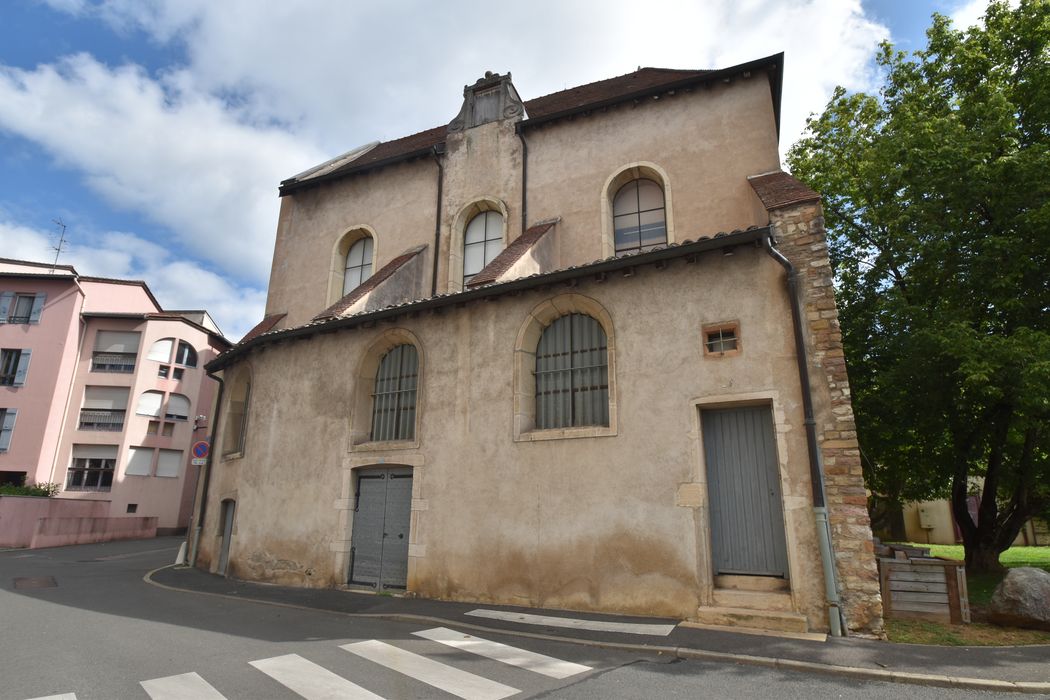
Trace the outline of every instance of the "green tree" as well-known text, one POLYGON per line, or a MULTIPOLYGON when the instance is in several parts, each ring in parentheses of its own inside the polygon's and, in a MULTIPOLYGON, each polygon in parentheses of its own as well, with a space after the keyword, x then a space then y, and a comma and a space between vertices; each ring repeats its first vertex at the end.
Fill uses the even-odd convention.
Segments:
POLYGON ((934 14, 926 49, 907 56, 884 43, 876 59, 885 83, 876 96, 837 89, 823 114, 808 121, 807 131, 787 156, 792 173, 822 193, 831 254, 835 266, 843 332, 867 485, 892 503, 949 495, 963 536, 968 567, 991 571, 1029 517, 1050 511, 1050 1, 1024 0, 1014 9, 999 1, 988 5, 984 26, 959 31, 945 17, 934 14), (977 521, 968 513, 967 496, 976 491, 982 496, 977 521))

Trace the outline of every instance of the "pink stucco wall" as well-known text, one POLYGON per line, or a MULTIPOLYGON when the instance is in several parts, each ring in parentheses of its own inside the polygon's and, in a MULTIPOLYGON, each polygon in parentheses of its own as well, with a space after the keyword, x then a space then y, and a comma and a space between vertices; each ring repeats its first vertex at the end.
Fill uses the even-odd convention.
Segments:
POLYGON ((109 515, 109 502, 104 500, 94 501, 86 501, 58 498, 7 496, 0 496, 0 547, 30 547, 38 523, 41 519, 62 518, 104 518, 109 515))

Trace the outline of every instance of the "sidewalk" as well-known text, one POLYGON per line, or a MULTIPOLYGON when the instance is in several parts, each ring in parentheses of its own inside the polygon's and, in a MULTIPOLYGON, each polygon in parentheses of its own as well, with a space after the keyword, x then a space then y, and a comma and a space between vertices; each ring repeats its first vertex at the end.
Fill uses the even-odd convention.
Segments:
POLYGON ((676 654, 680 657, 764 666, 872 680, 984 690, 1050 694, 1050 646, 1008 647, 946 647, 898 644, 858 638, 831 638, 821 641, 749 634, 681 626, 666 635, 594 630, 538 625, 466 614, 477 609, 610 623, 675 625, 678 621, 427 600, 374 595, 331 589, 306 589, 236 581, 184 567, 166 567, 147 574, 147 581, 177 590, 225 596, 268 603, 330 611, 341 614, 434 622, 465 628, 615 648, 676 654))

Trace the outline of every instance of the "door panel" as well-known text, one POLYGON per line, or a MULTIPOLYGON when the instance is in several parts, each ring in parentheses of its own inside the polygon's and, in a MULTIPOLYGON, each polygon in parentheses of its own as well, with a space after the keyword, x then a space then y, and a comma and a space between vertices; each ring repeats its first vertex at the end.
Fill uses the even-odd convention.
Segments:
POLYGON ((787 577, 787 562, 779 472, 771 413, 769 407, 744 407, 701 411, 701 415, 709 494, 712 561, 715 575, 734 574, 787 577))
POLYGON ((412 485, 412 472, 410 468, 397 467, 362 471, 359 476, 351 542, 351 559, 348 579, 351 584, 367 585, 380 590, 387 588, 405 588, 407 581, 407 563, 412 485))
POLYGON ((227 571, 235 512, 235 502, 231 500, 222 501, 223 534, 218 573, 225 576, 227 571))

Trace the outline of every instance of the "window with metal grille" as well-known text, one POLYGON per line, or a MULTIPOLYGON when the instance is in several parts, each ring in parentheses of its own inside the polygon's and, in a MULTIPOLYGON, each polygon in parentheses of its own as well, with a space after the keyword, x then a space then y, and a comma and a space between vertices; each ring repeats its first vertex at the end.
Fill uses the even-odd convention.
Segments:
POLYGON ((536 387, 536 429, 545 429, 584 426, 609 426, 607 336, 600 323, 590 316, 575 313, 558 318, 544 330, 537 347, 535 379, 536 387))
POLYGON ((464 277, 464 285, 468 282, 496 257, 501 251, 503 247, 503 216, 497 211, 485 211, 474 217, 467 226, 464 235, 463 267, 464 277))
POLYGON ((408 440, 414 438, 418 376, 418 356, 416 348, 410 344, 402 344, 391 349, 381 360, 376 377, 373 404, 372 426, 370 440, 375 441, 408 440))
POLYGON ((107 491, 111 489, 116 459, 103 458, 74 457, 67 474, 66 491, 107 491))
POLYGON ((374 244, 371 237, 366 236, 355 242, 349 249, 346 256, 344 274, 343 292, 344 296, 365 281, 371 276, 374 244))
POLYGON ((707 326, 703 327, 704 341, 704 355, 721 356, 729 354, 737 354, 740 349, 739 328, 736 323, 727 323, 714 326, 707 326))
POLYGON ((667 240, 664 193, 660 185, 650 179, 636 179, 620 188, 613 199, 615 252, 619 253, 644 250, 655 245, 665 244, 667 240))

